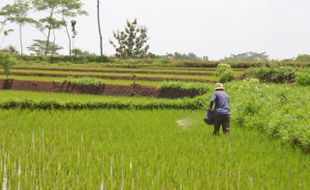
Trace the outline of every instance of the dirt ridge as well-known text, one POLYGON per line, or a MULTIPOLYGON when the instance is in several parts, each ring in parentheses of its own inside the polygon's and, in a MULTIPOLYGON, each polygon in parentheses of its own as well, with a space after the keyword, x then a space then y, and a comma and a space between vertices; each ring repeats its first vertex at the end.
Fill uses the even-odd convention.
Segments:
POLYGON ((180 91, 174 90, 167 93, 167 91, 162 92, 161 90, 155 87, 148 86, 132 85, 111 85, 107 84, 99 86, 94 87, 88 86, 84 86, 73 84, 67 83, 39 81, 26 81, 20 80, 9 79, 5 80, 0 80, 0 89, 9 90, 7 89, 16 90, 34 91, 51 92, 59 92, 81 94, 93 94, 98 95, 121 96, 127 96, 148 97, 176 99, 176 98, 193 97, 199 95, 192 92, 180 91))

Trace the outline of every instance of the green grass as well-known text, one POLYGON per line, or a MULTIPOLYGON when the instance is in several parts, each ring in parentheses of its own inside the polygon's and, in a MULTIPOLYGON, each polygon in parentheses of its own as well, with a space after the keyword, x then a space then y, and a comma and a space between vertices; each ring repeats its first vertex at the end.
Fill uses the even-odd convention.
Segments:
MULTIPOLYGON (((248 128, 256 128, 264 132, 273 138, 279 139, 285 144, 290 144, 300 148, 310 154, 310 120, 309 116, 310 110, 310 87, 305 87, 297 85, 288 85, 260 84, 256 79, 247 81, 229 83, 224 86, 231 98, 232 121, 237 126, 248 128)), ((155 99, 125 98, 121 99, 117 98, 108 98, 97 96, 103 99, 84 98, 82 95, 80 99, 76 98, 70 94, 68 95, 59 94, 59 98, 53 98, 54 94, 47 93, 41 97, 41 93, 37 93, 35 97, 27 98, 27 92, 23 92, 15 100, 16 95, 10 91, 3 91, 0 100, 0 107, 5 109, 12 108, 37 109, 107 109, 111 108, 120 109, 141 109, 145 110, 152 109, 202 109, 207 107, 211 96, 211 92, 201 96, 191 99, 190 98, 174 100, 160 99, 155 99), (67 96, 63 99, 61 96, 67 96)), ((171 84, 166 87, 179 88, 191 88, 196 85, 183 86, 171 84)))
POLYGON ((0 161, 0 181, 3 185, 3 179, 7 179, 7 186, 11 189, 18 189, 19 184, 22 189, 99 189, 103 186, 107 189, 267 189, 307 189, 310 185, 310 157, 291 147, 283 146, 277 141, 268 139, 265 135, 255 130, 233 127, 231 137, 213 137, 211 128, 204 125, 202 121, 203 112, 181 111, 117 111, 113 110, 99 111, 39 111, 1 110, 0 115, 0 161))
POLYGON ((151 98, 135 97, 120 97, 88 95, 57 93, 32 92, 26 91, 22 91, 2 90, 0 93, 0 108, 5 109, 21 108, 24 109, 40 109, 49 110, 58 109, 62 110, 91 109, 137 109, 141 110, 160 109, 200 109, 204 106, 203 102, 200 97, 194 99, 188 98, 172 100, 172 99, 151 98))
MULTIPOLYGON (((99 73, 93 72, 86 72, 66 71, 46 71, 26 70, 12 70, 13 73, 22 73, 39 74, 37 73, 44 74, 52 74, 71 75, 82 75, 91 76, 95 75, 100 76, 121 76, 132 77, 133 75, 133 73, 103 73, 97 72, 99 73)), ((206 80, 216 80, 216 78, 215 76, 211 76, 183 75, 163 74, 141 74, 137 73, 136 76, 141 77, 147 77, 164 78, 183 79, 187 79, 206 80)))
POLYGON ((138 97, 131 97, 111 96, 94 95, 82 94, 76 94, 62 93, 42 92, 23 91, 11 90, 0 90, 0 99, 1 101, 5 101, 15 99, 15 100, 26 99, 48 100, 55 100, 63 102, 68 101, 85 101, 83 102, 91 101, 95 101, 112 100, 110 99, 117 100, 144 101, 150 101, 155 99, 156 98, 138 97))

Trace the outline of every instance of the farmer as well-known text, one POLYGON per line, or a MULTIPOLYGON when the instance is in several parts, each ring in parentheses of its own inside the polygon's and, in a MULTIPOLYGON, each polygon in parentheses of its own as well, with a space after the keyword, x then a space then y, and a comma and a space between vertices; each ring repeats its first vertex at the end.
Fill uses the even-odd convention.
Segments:
POLYGON ((216 91, 213 95, 211 99, 210 106, 208 110, 209 111, 213 111, 214 131, 213 135, 214 134, 215 136, 219 135, 219 131, 221 126, 222 126, 223 132, 225 135, 229 134, 230 128, 230 106, 228 93, 224 92, 224 88, 223 84, 219 83, 218 83, 214 86, 216 91), (214 108, 213 110, 213 106, 214 104, 214 108))

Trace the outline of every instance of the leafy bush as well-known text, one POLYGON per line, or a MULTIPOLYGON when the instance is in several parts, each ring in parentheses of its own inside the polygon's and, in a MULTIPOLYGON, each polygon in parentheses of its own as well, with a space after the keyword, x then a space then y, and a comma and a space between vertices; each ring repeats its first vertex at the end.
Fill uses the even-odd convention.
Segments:
POLYGON ((295 81, 296 73, 296 69, 291 67, 263 67, 261 68, 251 68, 247 70, 246 69, 245 75, 246 77, 251 78, 256 78, 263 82, 285 83, 291 83, 295 81))
POLYGON ((73 78, 69 77, 67 78, 62 82, 65 84, 71 84, 83 87, 97 87, 104 86, 105 84, 104 82, 98 79, 94 78, 73 78))
POLYGON ((1 53, 0 51, 0 64, 4 71, 5 76, 6 74, 7 79, 10 74, 11 68, 14 63, 14 62, 11 58, 9 54, 5 53, 1 53))
POLYGON ((219 81, 223 83, 228 82, 234 80, 234 73, 230 65, 226 64, 222 64, 224 63, 218 65, 216 71, 216 75, 219 79, 219 81))
POLYGON ((306 54, 300 54, 302 55, 298 55, 296 59, 296 61, 310 61, 310 55, 306 54))
POLYGON ((296 79, 298 84, 301 85, 305 85, 303 86, 310 85, 310 73, 308 72, 300 72, 299 74, 298 72, 296 79))

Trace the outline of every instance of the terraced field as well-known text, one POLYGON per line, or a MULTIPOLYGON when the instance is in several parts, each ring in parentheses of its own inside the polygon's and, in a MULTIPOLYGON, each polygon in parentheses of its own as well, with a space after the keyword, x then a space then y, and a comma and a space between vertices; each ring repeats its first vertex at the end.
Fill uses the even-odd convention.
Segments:
MULTIPOLYGON (((280 85, 270 84, 262 84, 255 80, 231 82, 224 86, 231 97, 232 117, 232 131, 230 136, 212 137, 212 127, 206 126, 203 120, 216 79, 214 69, 181 68, 171 67, 115 68, 92 65, 46 65, 16 66, 7 80, 5 76, 1 76, 3 87, 7 90, 0 90, 0 183, 4 188, 13 189, 306 189, 310 186, 310 146, 309 115, 310 88, 290 84, 280 85), (156 91, 166 86, 169 94, 197 90, 203 94, 190 98, 166 99, 159 96, 149 97, 137 97, 135 93, 132 97, 82 94, 78 94, 74 89, 78 88, 79 82, 74 85, 69 83, 68 76, 74 76, 83 80, 85 75, 92 78, 81 88, 101 88, 111 92, 111 86, 138 88, 142 85, 156 91), (54 86, 73 89, 71 93, 40 92, 40 85, 49 90, 54 86), (28 91, 13 90, 8 87, 28 88, 28 91), (205 81, 202 83, 189 83, 185 81, 205 81), (178 81, 184 82, 167 82, 167 80, 178 81), (137 77, 133 81, 133 73, 137 77)), ((243 74, 243 69, 236 69, 237 77, 243 74)))
MULTIPOLYGON (((61 65, 45 66, 41 65, 31 66, 17 66, 12 70, 12 74, 20 76, 39 76, 37 75, 48 77, 66 77, 64 76, 83 77, 88 76, 98 78, 112 79, 121 80, 119 79, 130 80, 134 75, 142 81, 163 81, 168 80, 191 81, 214 82, 217 80, 215 76, 215 69, 213 68, 204 69, 198 68, 189 68, 169 67, 161 68, 163 67, 139 68, 132 69, 124 68, 114 68, 99 66, 95 64, 87 67, 84 65, 61 65)), ((243 69, 235 69, 236 77, 239 78, 243 75, 243 69)))

